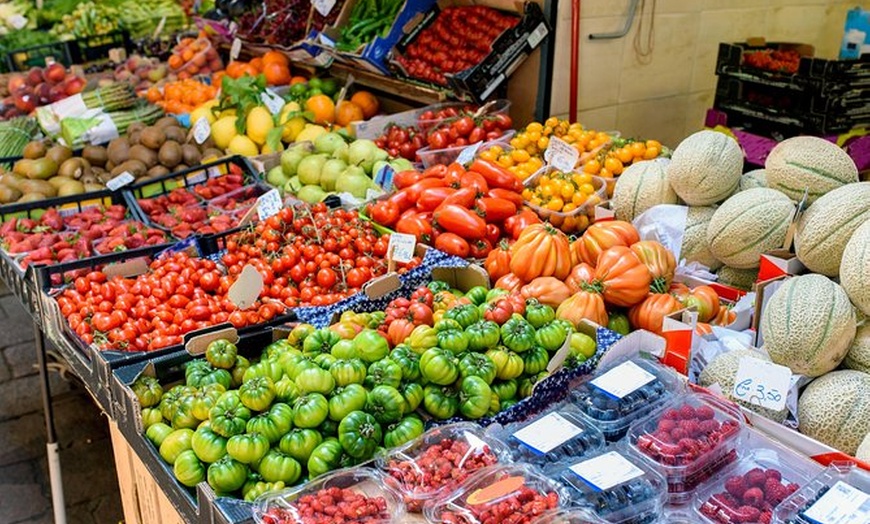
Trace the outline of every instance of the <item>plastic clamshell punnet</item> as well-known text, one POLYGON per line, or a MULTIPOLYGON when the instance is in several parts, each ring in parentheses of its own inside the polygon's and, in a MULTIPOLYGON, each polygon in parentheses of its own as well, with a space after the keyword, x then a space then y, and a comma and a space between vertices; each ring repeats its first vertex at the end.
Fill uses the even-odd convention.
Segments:
POLYGON ((865 523, 870 522, 870 473, 859 469, 853 462, 835 462, 807 484, 787 498, 775 509, 773 524, 817 524, 821 522, 832 522, 865 523), (851 514, 851 520, 847 517, 851 514))
POLYGON ((625 436, 631 423, 649 413, 684 388, 678 376, 671 370, 650 360, 636 357, 620 361, 597 372, 590 378, 573 387, 569 399, 592 423, 595 427, 599 428, 608 442, 616 442, 625 436))
POLYGON ((339 470, 297 487, 265 494, 256 500, 253 512, 254 518, 259 524, 305 524, 311 521, 309 516, 300 514, 299 504, 316 500, 321 491, 333 497, 349 492, 354 495, 362 495, 378 506, 378 514, 367 518, 365 522, 369 524, 387 524, 404 522, 405 512, 404 505, 396 494, 384 487, 384 475, 374 469, 358 468, 339 470))
POLYGON ((532 522, 532 524, 610 524, 609 522, 598 517, 593 513, 587 510, 580 508, 568 508, 558 510, 548 511, 532 522))

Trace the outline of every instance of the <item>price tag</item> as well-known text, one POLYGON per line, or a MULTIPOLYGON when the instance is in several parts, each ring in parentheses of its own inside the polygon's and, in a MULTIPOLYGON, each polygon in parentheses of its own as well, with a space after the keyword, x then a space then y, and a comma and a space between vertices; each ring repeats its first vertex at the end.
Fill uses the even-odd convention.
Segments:
POLYGON ((865 524, 870 521, 870 495, 842 481, 838 481, 835 485, 830 488, 821 498, 805 511, 804 515, 818 524, 865 524))
POLYGON ((574 169, 579 158, 579 151, 566 142, 556 137, 551 137, 547 148, 544 154, 544 158, 549 165, 558 170, 564 172, 569 172, 574 169))
POLYGON ((656 379, 656 377, 632 361, 627 361, 617 366, 595 379, 591 381, 592 385, 606 394, 619 400, 656 379))
POLYGON ((285 104, 285 103, 282 97, 278 95, 269 89, 265 89, 267 90, 261 94, 261 99, 272 115, 279 115, 285 104))
POLYGON ((326 17, 331 11, 335 5, 336 0, 311 0, 311 3, 315 10, 323 16, 326 17))
POLYGON ((19 30, 25 27, 28 22, 27 18, 19 14, 16 14, 10 17, 9 17, 7 21, 10 26, 14 29, 19 30))
POLYGON ((388 192, 392 190, 395 171, 390 165, 385 165, 374 175, 374 182, 386 191, 388 192))
POLYGON ((408 234, 395 233, 390 236, 390 240, 388 246, 388 253, 393 261, 406 263, 411 261, 414 255, 416 244, 416 237, 408 234))
POLYGON ((234 38, 231 46, 230 53, 230 60, 236 60, 241 52, 242 42, 239 38, 234 38))
POLYGON ((259 296, 263 288, 263 279, 261 274, 251 265, 244 266, 235 283, 232 284, 227 292, 227 296, 238 309, 244 310, 252 306, 259 296))
POLYGON ((643 471, 617 452, 612 451, 570 467, 571 471, 577 475, 585 482, 598 491, 604 491, 636 478, 645 475, 643 471))
POLYGON ((203 144, 209 137, 211 132, 209 123, 206 117, 200 117, 196 122, 193 127, 193 132, 194 140, 199 144, 203 144))
POLYGON ((135 178, 129 171, 125 171, 106 182, 106 187, 111 190, 115 191, 124 186, 129 184, 135 180, 135 178))
POLYGON ((272 189, 257 199, 257 211, 260 222, 268 218, 277 214, 283 207, 283 203, 279 191, 276 189, 272 189))
POLYGON ((764 408, 779 411, 785 407, 787 395, 791 382, 792 373, 789 368, 752 357, 744 357, 740 360, 735 380, 734 390, 730 393, 736 399, 746 401, 764 408))
POLYGON ((513 433, 513 436, 529 449, 539 455, 543 455, 560 446, 583 432, 582 428, 576 426, 556 412, 543 417, 523 428, 513 433))
POLYGON ((472 161, 479 150, 483 143, 484 142, 478 142, 467 147, 462 150, 456 160, 459 164, 466 165, 472 161))

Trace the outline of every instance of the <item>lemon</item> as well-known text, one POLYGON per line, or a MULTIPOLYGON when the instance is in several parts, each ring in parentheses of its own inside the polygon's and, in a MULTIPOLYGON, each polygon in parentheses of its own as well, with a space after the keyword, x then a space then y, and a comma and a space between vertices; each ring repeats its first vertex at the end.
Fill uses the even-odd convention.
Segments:
POLYGON ((308 141, 312 142, 321 135, 326 133, 327 131, 324 127, 312 124, 306 124, 300 133, 296 137, 295 141, 298 142, 308 141))
POLYGON ((274 150, 269 146, 268 142, 262 146, 261 150, 261 154, 268 154, 272 153, 281 152, 285 149, 283 144, 282 142, 278 142, 278 149, 274 150))
POLYGON ((265 144, 268 133, 273 129, 274 125, 272 116, 268 109, 262 106, 257 106, 249 111, 246 120, 246 134, 253 142, 259 145, 265 144))
POLYGON ((279 119, 278 121, 282 124, 286 123, 289 119, 289 114, 296 112, 300 112, 302 109, 299 103, 294 101, 290 101, 284 105, 279 115, 279 119))
POLYGON ((218 118, 222 118, 228 116, 236 116, 236 110, 234 109, 225 109, 219 113, 218 118))
POLYGON ((211 100, 203 104, 202 104, 192 111, 190 121, 194 125, 200 118, 205 117, 209 124, 215 123, 216 118, 212 110, 213 107, 217 105, 218 101, 216 100, 211 100))
POLYGON ((288 120, 287 122, 283 124, 282 140, 289 143, 295 141, 300 133, 302 132, 306 125, 304 117, 298 116, 288 120))
POLYGON ((230 153, 245 156, 256 156, 260 154, 259 148, 257 146, 247 135, 235 135, 230 142, 227 149, 230 153))
POLYGON ((236 125, 236 116, 223 116, 215 121, 211 127, 211 134, 216 146, 220 149, 226 149, 229 145, 232 139, 238 135, 235 125, 236 125))

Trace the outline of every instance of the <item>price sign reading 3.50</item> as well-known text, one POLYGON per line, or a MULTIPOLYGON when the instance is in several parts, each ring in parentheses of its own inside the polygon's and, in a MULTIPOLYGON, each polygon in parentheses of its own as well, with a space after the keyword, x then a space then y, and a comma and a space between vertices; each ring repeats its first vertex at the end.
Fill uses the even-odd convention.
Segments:
POLYGON ((792 374, 790 368, 751 357, 745 357, 740 360, 732 396, 738 400, 742 400, 761 407, 777 411, 782 410, 785 406, 787 394, 790 387, 792 374))

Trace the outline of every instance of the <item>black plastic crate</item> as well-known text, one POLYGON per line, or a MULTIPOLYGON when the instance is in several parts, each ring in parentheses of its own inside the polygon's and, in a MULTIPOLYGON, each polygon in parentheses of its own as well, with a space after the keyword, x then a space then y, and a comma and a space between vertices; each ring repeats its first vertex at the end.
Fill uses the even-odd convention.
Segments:
POLYGON ((5 59, 7 67, 9 71, 26 71, 33 67, 46 67, 46 58, 50 58, 55 62, 62 63, 66 68, 76 63, 74 57, 78 56, 75 41, 60 41, 52 43, 45 44, 14 50, 7 53, 5 59))
POLYGON ((128 55, 132 53, 133 49, 133 44, 128 31, 121 30, 100 35, 94 35, 77 39, 71 47, 72 58, 75 64, 83 64, 107 59, 110 51, 116 48, 124 48, 128 55))
POLYGON ((852 115, 861 115, 870 113, 870 83, 866 86, 858 85, 840 94, 823 96, 810 90, 794 90, 774 85, 743 80, 727 76, 720 76, 717 81, 716 98, 717 103, 745 104, 769 110, 791 112, 797 114, 807 112, 834 117, 852 115))

